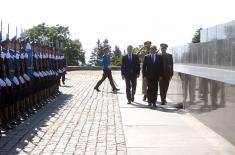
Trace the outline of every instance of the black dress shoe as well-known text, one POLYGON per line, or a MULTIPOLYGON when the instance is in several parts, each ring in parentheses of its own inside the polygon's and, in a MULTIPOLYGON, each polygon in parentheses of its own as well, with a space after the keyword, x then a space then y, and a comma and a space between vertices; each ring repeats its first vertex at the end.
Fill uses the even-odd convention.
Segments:
POLYGON ((143 101, 146 101, 147 98, 145 94, 143 97, 143 101))
POLYGON ((9 123, 9 124, 14 125, 19 125, 20 123, 20 121, 15 120, 17 119, 12 119, 9 123))
POLYGON ((152 106, 152 103, 148 103, 148 106, 152 106))
POLYGON ((7 130, 3 129, 0 125, 0 135, 3 134, 4 134, 8 131, 7 130))
POLYGON ((127 104, 131 104, 131 100, 128 100, 127 104))
POLYGON ((100 92, 99 88, 95 87, 93 88, 98 92, 100 92))
POLYGON ((8 123, 2 125, 3 130, 7 131, 13 129, 13 127, 8 123))
POLYGON ((161 105, 166 105, 166 103, 165 102, 161 102, 161 105))
MULTIPOLYGON (((174 106, 174 107, 179 109, 183 109, 184 108, 182 103, 179 103, 174 106)), ((209 109, 210 107, 207 105, 206 107, 209 109)))
POLYGON ((23 113, 23 117, 28 118, 30 116, 26 111, 24 112, 23 113))
POLYGON ((35 112, 37 112, 37 108, 34 106, 33 105, 32 110, 35 112))
POLYGON ((134 102, 134 97, 133 98, 132 96, 131 101, 134 102))
POLYGON ((121 89, 115 88, 114 87, 113 91, 119 91, 121 89))

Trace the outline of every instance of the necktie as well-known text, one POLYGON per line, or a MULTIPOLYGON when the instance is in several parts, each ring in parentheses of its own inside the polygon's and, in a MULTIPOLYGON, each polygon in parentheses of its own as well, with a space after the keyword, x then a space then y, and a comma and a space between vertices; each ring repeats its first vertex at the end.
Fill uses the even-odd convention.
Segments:
POLYGON ((152 62, 154 63, 155 62, 154 59, 154 54, 152 54, 152 62))
POLYGON ((132 61, 131 56, 130 54, 129 57, 129 61, 132 61))

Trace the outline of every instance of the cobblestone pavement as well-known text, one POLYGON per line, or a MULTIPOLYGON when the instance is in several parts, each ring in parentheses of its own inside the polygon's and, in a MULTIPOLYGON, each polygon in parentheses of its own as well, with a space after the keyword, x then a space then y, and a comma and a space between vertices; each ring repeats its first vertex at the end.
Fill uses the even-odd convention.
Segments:
MULTIPOLYGON (((110 155, 118 154, 122 155, 126 154, 126 147, 121 118, 117 95, 111 92, 111 88, 107 79, 99 88, 103 91, 97 93, 93 88, 98 79, 100 79, 102 75, 102 71, 77 71, 75 72, 68 72, 65 86, 60 87, 61 94, 53 101, 49 103, 28 119, 13 130, 9 131, 6 135, 0 138, 0 154, 28 154, 32 155, 47 154, 45 155, 53 154, 58 155, 62 154, 93 155, 105 154, 110 155)), ((113 74, 119 74, 121 73, 113 71, 113 74)))

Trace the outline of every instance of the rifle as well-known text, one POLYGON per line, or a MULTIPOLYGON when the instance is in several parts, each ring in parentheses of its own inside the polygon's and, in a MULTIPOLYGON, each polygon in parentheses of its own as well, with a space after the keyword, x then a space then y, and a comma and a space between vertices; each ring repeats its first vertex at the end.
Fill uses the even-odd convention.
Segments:
MULTIPOLYGON (((2 19, 1 22, 1 26, 0 39, 0 47, 1 49, 2 43, 2 19)), ((0 51, 1 51, 2 50, 0 50, 0 51)))

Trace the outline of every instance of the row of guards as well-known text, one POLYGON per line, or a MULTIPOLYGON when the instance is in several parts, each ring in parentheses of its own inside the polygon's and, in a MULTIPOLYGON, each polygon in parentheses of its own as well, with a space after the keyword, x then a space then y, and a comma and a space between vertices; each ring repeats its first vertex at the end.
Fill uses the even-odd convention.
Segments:
POLYGON ((10 39, 9 36, 9 27, 8 30, 8 34, 4 39, 2 36, 2 27, 0 39, 1 46, 0 51, 1 55, 0 60, 0 130, 1 135, 11 129, 12 129, 23 121, 28 117, 35 113, 38 109, 47 103, 53 100, 56 96, 60 94, 59 89, 60 81, 61 77, 63 78, 66 73, 66 63, 63 52, 63 47, 59 46, 54 46, 53 47, 54 43, 47 44, 40 42, 35 41, 31 42, 25 37, 17 38, 17 35, 10 39))

